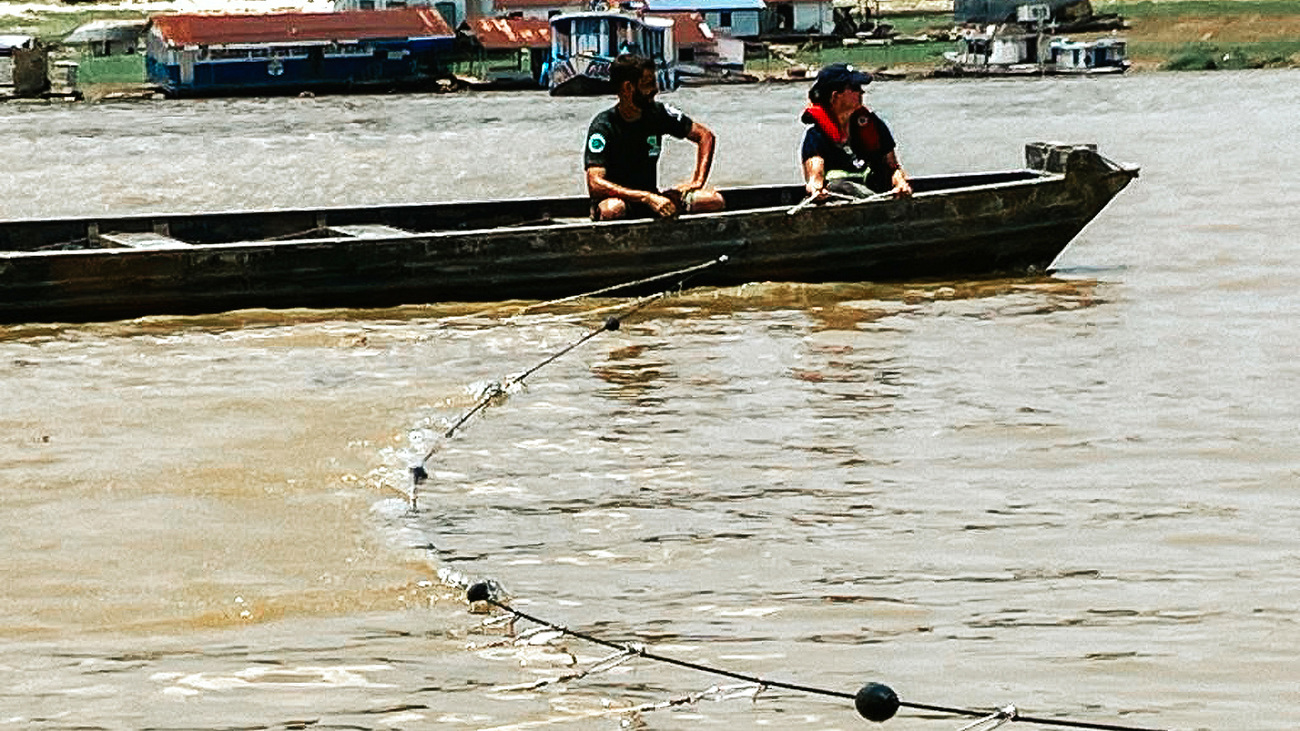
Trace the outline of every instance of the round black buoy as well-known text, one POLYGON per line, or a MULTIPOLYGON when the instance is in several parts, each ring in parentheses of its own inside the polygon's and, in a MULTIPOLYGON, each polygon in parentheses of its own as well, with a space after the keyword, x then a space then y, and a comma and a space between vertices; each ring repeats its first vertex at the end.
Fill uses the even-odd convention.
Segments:
POLYGON ((883 684, 871 682, 866 684, 856 693, 854 701, 856 709, 861 716, 874 722, 883 722, 893 717, 900 706, 898 695, 890 688, 883 684))
POLYGON ((478 582, 469 586, 466 592, 466 598, 471 603, 487 601, 491 598, 491 590, 489 586, 486 582, 478 582))
POLYGON ((427 480, 429 476, 425 468, 421 465, 411 466, 410 470, 414 484, 421 484, 427 480))
POLYGON ((604 329, 611 331, 617 331, 620 327, 620 322, 618 318, 611 315, 604 323, 604 329))

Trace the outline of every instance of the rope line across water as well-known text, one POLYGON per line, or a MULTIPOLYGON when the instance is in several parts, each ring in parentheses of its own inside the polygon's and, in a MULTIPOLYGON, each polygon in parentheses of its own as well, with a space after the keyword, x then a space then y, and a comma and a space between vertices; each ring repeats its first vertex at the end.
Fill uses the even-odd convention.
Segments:
MULTIPOLYGON (((500 609, 515 618, 522 619, 578 639, 618 651, 587 670, 563 678, 529 684, 530 688, 577 679, 620 663, 631 657, 641 657, 651 661, 742 681, 761 689, 774 688, 852 700, 858 713, 869 720, 881 722, 893 717, 899 708, 978 718, 962 730, 981 728, 988 731, 1013 720, 1041 725, 1107 731, 1164 731, 1160 729, 1020 715, 1014 705, 991 711, 903 701, 889 687, 878 683, 868 683, 854 693, 768 679, 649 652, 643 645, 613 642, 524 613, 497 599, 494 581, 472 583, 457 581, 464 588, 467 583, 466 596, 471 604, 484 603, 500 609)), ((618 330, 621 323, 620 317, 610 316, 597 328, 518 375, 487 387, 475 405, 442 434, 448 440, 470 419, 513 385, 520 384, 533 373, 604 332, 618 330)), ((610 292, 680 275, 681 279, 673 287, 635 301, 623 314, 625 318, 684 286, 687 280, 701 272, 729 261, 729 255, 722 255, 710 261, 679 270, 523 308, 521 312, 610 292)), ((436 451, 436 443, 411 470, 413 481, 410 503, 412 512, 417 509, 417 486, 429 477, 424 466, 436 451)), ((811 203, 810 199, 791 209, 792 214, 811 203)))
MULTIPOLYGON (((622 318, 613 316, 606 318, 602 325, 518 375, 506 379, 504 383, 493 383, 488 386, 475 404, 441 435, 443 439, 449 439, 472 417, 484 409, 495 399, 505 394, 511 386, 521 384, 535 372, 606 331, 614 331, 620 329, 621 321, 674 291, 683 288, 689 279, 710 268, 728 263, 731 255, 723 254, 709 261, 683 269, 605 288, 592 293, 552 301, 544 304, 560 303, 583 297, 639 285, 673 276, 682 275, 673 286, 660 292, 637 299, 623 312, 622 318)), ((409 468, 412 476, 412 489, 410 495, 410 509, 415 512, 418 508, 418 486, 429 478, 425 465, 437 450, 438 444, 434 443, 418 462, 409 468)))
POLYGON ((467 587, 466 598, 472 604, 482 602, 502 610, 516 617, 585 641, 657 662, 742 681, 766 688, 776 688, 824 696, 853 700, 859 713, 870 720, 882 722, 891 718, 899 707, 947 714, 980 718, 972 727, 996 720, 1025 722, 1039 725, 1111 731, 1166 731, 1162 729, 1021 715, 1013 705, 993 711, 902 701, 889 687, 876 683, 869 683, 855 693, 772 680, 649 652, 643 645, 614 642, 563 626, 523 612, 495 598, 491 583, 479 582, 467 587))
MULTIPOLYGON (((595 290, 519 307, 517 311, 510 316, 515 317, 536 310, 607 294, 626 289, 643 286, 654 282, 679 276, 683 277, 673 288, 680 288, 690 278, 704 270, 728 261, 728 255, 722 255, 713 260, 684 268, 609 286, 595 290)), ((485 316, 503 309, 508 305, 498 305, 472 313, 447 317, 436 321, 440 326, 455 322, 485 316)))

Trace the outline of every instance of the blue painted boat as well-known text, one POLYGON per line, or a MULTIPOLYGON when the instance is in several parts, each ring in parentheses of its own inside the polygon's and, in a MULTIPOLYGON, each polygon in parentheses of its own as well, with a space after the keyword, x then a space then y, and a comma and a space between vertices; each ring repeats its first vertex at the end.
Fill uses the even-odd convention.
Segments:
POLYGON ((262 15, 158 15, 151 18, 146 33, 146 69, 148 78, 170 96, 219 96, 223 95, 429 88, 446 76, 456 35, 434 8, 421 8, 323 13, 282 13, 262 15))

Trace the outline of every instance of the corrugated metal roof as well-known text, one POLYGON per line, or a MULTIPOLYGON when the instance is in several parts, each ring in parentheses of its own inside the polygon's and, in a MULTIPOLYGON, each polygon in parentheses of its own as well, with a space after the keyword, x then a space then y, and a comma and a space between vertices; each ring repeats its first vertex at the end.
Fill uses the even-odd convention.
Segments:
POLYGON ((73 45, 109 41, 127 41, 137 38, 145 28, 147 22, 143 20, 97 20, 82 25, 77 28, 68 36, 64 38, 63 43, 67 45, 73 45))
POLYGON ((710 11, 763 10, 766 6, 765 0, 645 0, 646 11, 710 11))
POLYGON ((522 18, 481 18, 465 22, 469 30, 484 48, 492 50, 549 47, 551 38, 549 21, 544 19, 522 18))
POLYGON ((715 44, 715 37, 701 14, 697 12, 666 12, 660 14, 674 21, 673 35, 675 44, 679 47, 689 46, 710 45, 715 44))
POLYGON ((152 16, 150 23, 170 44, 175 46, 375 39, 396 39, 442 37, 454 37, 454 33, 442 17, 432 8, 419 7, 384 10, 350 11, 326 13, 283 13, 259 15, 211 15, 185 14, 152 16))

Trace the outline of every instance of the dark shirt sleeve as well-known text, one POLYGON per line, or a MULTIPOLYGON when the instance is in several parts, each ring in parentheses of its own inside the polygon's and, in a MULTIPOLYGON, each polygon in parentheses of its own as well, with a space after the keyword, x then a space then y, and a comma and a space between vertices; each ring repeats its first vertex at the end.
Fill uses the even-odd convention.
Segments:
POLYGON ((877 132, 879 136, 880 143, 879 154, 883 156, 895 150, 896 144, 891 132, 883 119, 875 115, 874 119, 877 132))
POLYGON ((692 119, 684 113, 674 107, 660 103, 656 103, 656 115, 659 121, 659 127, 665 133, 678 138, 686 138, 694 124, 692 119))
POLYGON ((806 130, 801 149, 801 161, 806 161, 813 157, 826 157, 821 148, 826 135, 814 125, 806 130))
POLYGON ((607 167, 607 150, 611 130, 603 113, 593 118, 588 130, 584 152, 584 168, 599 167, 607 167))

